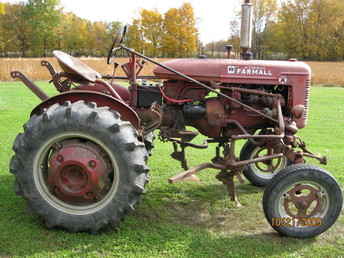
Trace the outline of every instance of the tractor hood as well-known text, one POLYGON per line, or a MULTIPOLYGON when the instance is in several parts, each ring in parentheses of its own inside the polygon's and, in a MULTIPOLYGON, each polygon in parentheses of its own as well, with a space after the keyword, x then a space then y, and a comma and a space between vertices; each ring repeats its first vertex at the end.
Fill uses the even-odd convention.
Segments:
MULTIPOLYGON (((174 59, 162 63, 169 67, 200 81, 212 81, 234 83, 240 83, 252 81, 252 83, 267 84, 288 84, 288 76, 305 76, 310 80, 311 72, 310 67, 305 63, 293 60, 287 61, 269 61, 251 60, 219 59, 174 59)), ((163 79, 181 79, 179 76, 159 66, 152 72, 157 76, 163 79)))

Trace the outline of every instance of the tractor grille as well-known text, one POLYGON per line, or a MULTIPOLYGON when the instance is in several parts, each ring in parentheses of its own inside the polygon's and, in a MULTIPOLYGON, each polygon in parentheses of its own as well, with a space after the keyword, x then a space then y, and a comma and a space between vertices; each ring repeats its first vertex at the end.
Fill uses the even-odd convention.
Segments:
POLYGON ((311 82, 310 80, 306 80, 305 94, 304 105, 305 108, 304 113, 304 119, 305 125, 307 124, 308 116, 309 107, 310 103, 310 94, 311 82))

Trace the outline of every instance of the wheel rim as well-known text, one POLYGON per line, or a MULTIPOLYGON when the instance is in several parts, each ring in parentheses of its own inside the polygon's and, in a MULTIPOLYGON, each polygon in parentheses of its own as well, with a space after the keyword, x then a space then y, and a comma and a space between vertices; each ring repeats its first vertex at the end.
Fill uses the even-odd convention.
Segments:
POLYGON ((119 177, 119 171, 117 162, 112 152, 99 140, 89 135, 78 132, 65 132, 50 139, 39 149, 34 160, 34 169, 33 173, 35 185, 41 196, 45 200, 53 207, 65 213, 76 215, 83 215, 96 212, 104 207, 110 202, 118 187, 119 177))
MULTIPOLYGON (((312 181, 301 181, 289 185, 285 187, 283 191, 282 190, 277 199, 278 201, 277 207, 279 214, 280 218, 292 218, 296 219, 313 218, 317 218, 321 219, 325 217, 329 209, 329 203, 330 201, 328 192, 322 185, 312 181)), ((300 227, 303 225, 295 225, 300 227)))
MULTIPOLYGON (((253 163, 248 165, 254 173, 257 176, 263 179, 269 180, 272 179, 275 174, 279 171, 287 166, 287 158, 285 157, 281 157, 279 158, 273 159, 268 161, 253 163)), ((269 152, 268 148, 264 147, 260 147, 258 146, 251 152, 250 159, 258 158, 263 156, 270 155, 269 152)))

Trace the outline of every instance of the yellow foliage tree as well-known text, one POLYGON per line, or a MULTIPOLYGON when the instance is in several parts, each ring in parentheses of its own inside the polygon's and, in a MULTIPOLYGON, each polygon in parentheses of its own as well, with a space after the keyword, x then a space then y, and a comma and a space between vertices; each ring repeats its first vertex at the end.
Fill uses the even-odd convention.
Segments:
POLYGON ((172 57, 183 57, 192 56, 196 54, 198 46, 198 35, 197 30, 195 26, 195 21, 194 12, 192 6, 188 3, 184 3, 179 9, 173 8, 169 9, 164 16, 164 33, 162 38, 163 52, 165 56, 172 57))
POLYGON ((5 13, 5 4, 4 3, 0 3, 0 15, 5 13))
POLYGON ((137 51, 145 54, 146 52, 146 47, 147 43, 145 41, 143 37, 143 33, 141 29, 141 20, 139 19, 134 19, 129 29, 127 39, 127 43, 129 47, 134 49, 137 51))
POLYGON ((195 21, 193 9, 191 5, 185 2, 179 9, 175 8, 171 8, 162 16, 158 11, 142 9, 140 12, 140 16, 138 19, 134 19, 128 33, 128 45, 133 48, 149 56, 158 57, 164 56, 169 57, 182 57, 193 56, 197 52, 198 42, 198 37, 197 30, 195 27, 195 21))
POLYGON ((161 40, 163 32, 163 18, 161 14, 157 11, 155 10, 150 10, 142 9, 140 15, 141 13, 141 31, 144 41, 147 42, 145 50, 146 50, 146 54, 150 56, 157 57, 161 55, 161 40))
POLYGON ((180 21, 179 16, 178 9, 174 8, 171 8, 165 13, 164 18, 164 34, 162 38, 163 52, 165 57, 175 57, 179 55, 180 29, 180 21))

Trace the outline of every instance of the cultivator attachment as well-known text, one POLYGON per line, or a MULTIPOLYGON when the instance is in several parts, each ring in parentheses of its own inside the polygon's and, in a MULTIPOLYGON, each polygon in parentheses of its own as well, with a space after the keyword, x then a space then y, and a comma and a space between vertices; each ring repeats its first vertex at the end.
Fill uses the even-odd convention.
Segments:
MULTIPOLYGON (((244 183, 241 174, 246 165, 264 163, 271 171, 273 168, 272 160, 276 159, 287 158, 290 164, 300 164, 305 163, 304 157, 317 159, 322 164, 326 164, 326 157, 316 155, 308 150, 305 143, 299 137, 294 135, 293 125, 294 123, 284 119, 282 114, 281 103, 277 97, 275 102, 277 115, 278 126, 273 130, 262 130, 260 134, 256 135, 250 135, 243 127, 237 126, 243 132, 239 135, 235 135, 228 139, 209 139, 202 145, 198 145, 188 142, 171 138, 164 139, 173 142, 174 150, 171 156, 180 161, 182 166, 186 171, 179 174, 169 179, 169 183, 175 183, 179 181, 187 181, 185 180, 199 181, 195 174, 205 169, 216 169, 222 171, 215 177, 220 181, 227 186, 228 192, 231 200, 235 202, 237 206, 241 206, 236 193, 234 181, 234 177, 238 178, 239 182, 244 183), (189 169, 186 162, 185 151, 185 147, 202 148, 207 148, 209 143, 218 143, 215 156, 210 163, 204 163, 189 169), (248 160, 241 160, 236 156, 235 151, 237 140, 246 139, 257 145, 268 149, 267 155, 253 157, 248 160), (181 151, 178 151, 178 144, 181 148, 181 151)), ((236 125, 238 123, 232 122, 236 125)))

